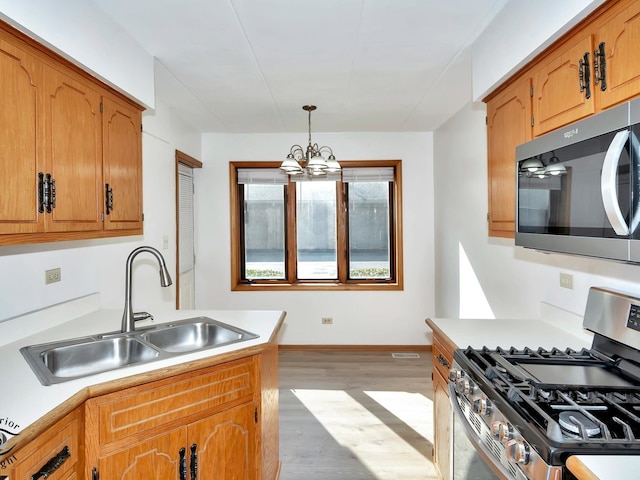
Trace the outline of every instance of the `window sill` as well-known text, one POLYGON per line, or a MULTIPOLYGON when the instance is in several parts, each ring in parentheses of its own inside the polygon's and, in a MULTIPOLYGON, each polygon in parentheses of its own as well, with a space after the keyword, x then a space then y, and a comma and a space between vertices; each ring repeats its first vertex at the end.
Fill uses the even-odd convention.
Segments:
POLYGON ((378 291, 382 290, 393 291, 403 290, 403 285, 400 283, 350 283, 346 284, 328 283, 298 283, 294 284, 284 283, 275 283, 271 284, 265 283, 239 283, 231 287, 231 291, 328 291, 332 290, 339 291, 378 291))

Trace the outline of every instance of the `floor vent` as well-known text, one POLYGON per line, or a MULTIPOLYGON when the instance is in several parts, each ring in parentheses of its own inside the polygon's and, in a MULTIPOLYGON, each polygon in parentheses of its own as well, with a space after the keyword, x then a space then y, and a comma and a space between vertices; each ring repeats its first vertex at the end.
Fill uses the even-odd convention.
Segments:
POLYGON ((419 354, 417 353, 391 353, 392 357, 398 359, 411 359, 420 358, 419 354))

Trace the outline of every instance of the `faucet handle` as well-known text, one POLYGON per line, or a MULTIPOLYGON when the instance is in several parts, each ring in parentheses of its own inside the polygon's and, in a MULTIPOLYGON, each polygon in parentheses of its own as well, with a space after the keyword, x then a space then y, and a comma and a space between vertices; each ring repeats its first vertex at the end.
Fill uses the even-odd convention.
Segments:
POLYGON ((149 319, 153 322, 154 318, 150 313, 146 312, 136 312, 133 314, 133 318, 134 322, 140 321, 142 320, 149 319))

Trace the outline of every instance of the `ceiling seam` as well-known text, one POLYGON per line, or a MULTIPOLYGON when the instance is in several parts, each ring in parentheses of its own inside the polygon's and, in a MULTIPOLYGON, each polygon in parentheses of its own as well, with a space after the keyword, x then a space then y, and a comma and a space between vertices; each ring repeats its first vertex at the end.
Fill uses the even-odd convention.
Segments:
POLYGON ((227 0, 232 9, 235 17, 244 37, 248 47, 250 50, 261 77, 270 97, 274 108, 277 112, 281 122, 282 130, 286 132, 286 124, 277 103, 274 98, 273 93, 265 76, 261 65, 258 59, 254 49, 248 37, 247 33, 235 7, 233 0, 227 0))
MULTIPOLYGON (((164 68, 194 99, 222 125, 228 130, 226 131, 231 131, 230 127, 204 102, 183 82, 162 62, 159 58, 154 56, 154 60, 164 68)), ((183 120, 189 122, 188 118, 183 120)))
MULTIPOLYGON (((493 5, 494 5, 482 18, 482 19, 467 37, 459 49, 430 85, 424 91, 417 101, 415 105, 401 124, 401 128, 405 127, 420 105, 426 96, 437 84, 466 49, 470 47, 484 29, 488 26, 490 22, 501 8, 505 6, 506 0, 496 0, 493 5)), ((469 100, 472 100, 472 93, 470 92, 469 100)))

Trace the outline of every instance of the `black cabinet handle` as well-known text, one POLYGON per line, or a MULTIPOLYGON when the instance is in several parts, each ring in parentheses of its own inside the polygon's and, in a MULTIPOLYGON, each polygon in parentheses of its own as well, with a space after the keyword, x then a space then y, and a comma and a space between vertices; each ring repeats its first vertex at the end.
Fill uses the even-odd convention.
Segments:
POLYGON ((580 88, 580 92, 585 92, 585 98, 588 99, 591 97, 590 82, 590 66, 589 53, 585 51, 583 58, 579 62, 579 70, 580 88))
POLYGON ((30 480, 36 480, 42 478, 47 478, 65 462, 71 455, 69 447, 65 446, 64 448, 40 468, 40 470, 30 477, 30 480))
POLYGON ((186 475, 187 466, 186 465, 186 450, 184 447, 179 450, 180 461, 179 462, 179 479, 182 480, 187 480, 186 475))
POLYGON ((600 84, 600 90, 604 92, 607 88, 606 79, 606 49, 605 42, 601 42, 598 47, 594 52, 594 81, 595 85, 600 84))
POLYGON ((96 467, 93 467, 92 472, 92 480, 99 480, 99 473, 96 467))
POLYGON ((197 458, 197 444, 193 443, 190 448, 191 452, 190 463, 190 480, 197 480, 198 459, 197 458))
POLYGON ((110 214, 111 210, 113 210, 113 190, 107 182, 105 185, 105 191, 106 215, 110 214))
POLYGON ((44 175, 41 171, 38 174, 38 209, 39 213, 44 213, 44 175))
POLYGON ((441 354, 440 354, 436 357, 439 363, 447 368, 450 368, 450 364, 446 358, 441 354))

